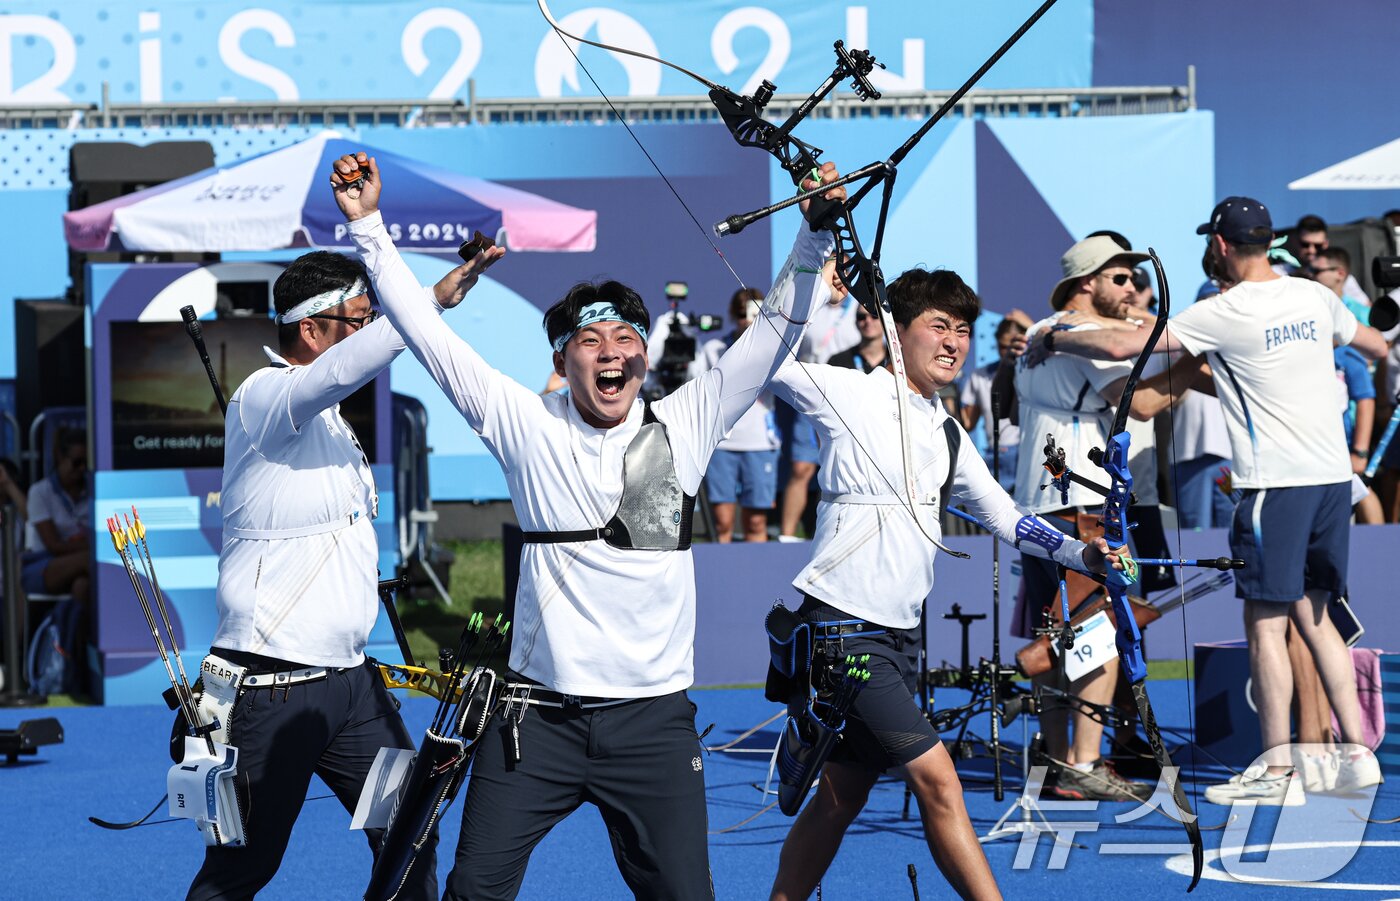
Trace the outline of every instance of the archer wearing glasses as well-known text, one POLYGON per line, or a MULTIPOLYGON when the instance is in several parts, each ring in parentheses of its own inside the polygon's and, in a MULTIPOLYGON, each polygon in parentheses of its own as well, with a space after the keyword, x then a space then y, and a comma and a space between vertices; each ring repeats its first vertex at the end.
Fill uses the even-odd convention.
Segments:
POLYGON ((352 316, 325 314, 314 314, 306 318, 319 319, 347 323, 353 330, 357 331, 369 323, 375 322, 379 315, 378 310, 370 309, 366 314, 358 316, 352 316))
MULTIPOLYGON (((374 528, 378 497, 369 464, 350 425, 340 416, 339 403, 386 368, 406 346, 387 320, 376 323, 362 266, 346 256, 319 250, 296 259, 277 279, 273 291, 278 327, 278 352, 265 348, 270 365, 250 375, 229 400, 225 429, 225 461, 222 484, 223 538, 217 589, 219 620, 208 665, 243 675, 276 675, 281 689, 274 704, 267 688, 250 689, 226 740, 239 749, 240 777, 247 777, 247 848, 209 847, 187 898, 252 897, 276 876, 313 770, 353 805, 380 747, 412 749, 415 745, 364 648, 377 614, 378 546, 374 528)), ((434 289, 435 309, 457 306, 478 274, 469 264, 453 270, 434 289)), ((439 897, 431 847, 425 865, 416 868, 401 897, 427 900, 439 897)), ((379 844, 378 830, 366 830, 372 849, 379 844)))

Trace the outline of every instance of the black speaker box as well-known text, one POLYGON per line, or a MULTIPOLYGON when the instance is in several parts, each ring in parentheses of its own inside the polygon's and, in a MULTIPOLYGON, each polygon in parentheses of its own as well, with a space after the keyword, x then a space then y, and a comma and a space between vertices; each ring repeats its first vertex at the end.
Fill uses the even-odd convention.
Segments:
MULTIPOLYGON (((213 145, 204 141, 170 141, 141 146, 127 143, 88 142, 72 144, 69 156, 69 172, 72 185, 69 196, 69 211, 80 209, 189 175, 214 166, 213 145)), ((89 262, 134 262, 138 256, 118 248, 107 252, 81 253, 69 252, 70 285, 68 299, 76 304, 84 302, 84 265, 89 262)), ((139 259, 166 262, 198 262, 217 261, 218 254, 142 254, 139 259)))
POLYGON ((18 300, 15 307, 16 414, 25 435, 32 420, 44 408, 59 406, 82 406, 86 404, 86 374, 83 307, 57 300, 18 300))

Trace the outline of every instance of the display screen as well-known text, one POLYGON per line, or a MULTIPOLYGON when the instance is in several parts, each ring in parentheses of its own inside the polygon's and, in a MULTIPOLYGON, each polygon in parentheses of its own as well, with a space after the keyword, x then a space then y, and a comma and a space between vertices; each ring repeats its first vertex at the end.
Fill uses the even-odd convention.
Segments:
MULTIPOLYGON (((182 322, 113 322, 110 324, 113 468, 119 470, 144 469, 219 468, 223 466, 224 425, 220 409, 202 362, 182 322)), ((271 319, 252 317, 200 322, 209 359, 227 399, 253 371, 269 365, 263 346, 277 347, 277 328, 271 319)), ((376 447, 373 415, 374 389, 372 381, 341 403, 341 413, 354 429, 363 448, 376 447)))

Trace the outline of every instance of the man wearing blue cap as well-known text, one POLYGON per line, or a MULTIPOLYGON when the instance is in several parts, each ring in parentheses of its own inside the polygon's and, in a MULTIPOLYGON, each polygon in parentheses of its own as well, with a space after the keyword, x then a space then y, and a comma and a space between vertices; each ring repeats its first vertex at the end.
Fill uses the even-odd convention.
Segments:
MULTIPOLYGON (((1314 282, 1281 276, 1272 270, 1266 253, 1274 235, 1268 210, 1255 199, 1233 196, 1221 201, 1197 233, 1206 236, 1234 287, 1178 313, 1156 350, 1208 355, 1214 386, 1225 412, 1233 453, 1235 486, 1243 493, 1233 517, 1230 539, 1233 555, 1248 561, 1236 579, 1236 595, 1243 599, 1252 677, 1265 754, 1264 762, 1205 792, 1207 802, 1229 804, 1242 799, 1270 805, 1298 805, 1305 801, 1288 749, 1293 677, 1284 639, 1290 620, 1310 648, 1346 744, 1338 751, 1337 791, 1360 790, 1381 782, 1378 762, 1364 744, 1354 674, 1347 649, 1328 616, 1328 603, 1345 588, 1349 533, 1351 467, 1339 417, 1317 414, 1337 406, 1332 347, 1349 344, 1374 360, 1386 352, 1380 332, 1360 324, 1333 292, 1314 282)), ((1054 333, 1043 349, 1103 359, 1130 359, 1141 353, 1149 329, 1137 331, 1078 331, 1054 333)))

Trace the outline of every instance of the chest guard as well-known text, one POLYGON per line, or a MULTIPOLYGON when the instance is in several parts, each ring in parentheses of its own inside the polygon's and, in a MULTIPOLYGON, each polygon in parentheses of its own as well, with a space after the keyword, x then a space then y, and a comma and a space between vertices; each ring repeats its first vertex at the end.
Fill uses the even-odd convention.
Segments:
POLYGON ((652 550, 686 550, 691 546, 692 526, 695 496, 685 494, 676 475, 672 451, 667 438, 667 428, 653 414, 650 404, 645 404, 642 426, 625 451, 623 463, 623 490, 617 509, 606 525, 600 528, 566 531, 524 531, 522 538, 527 543, 559 543, 600 540, 616 548, 652 550))

